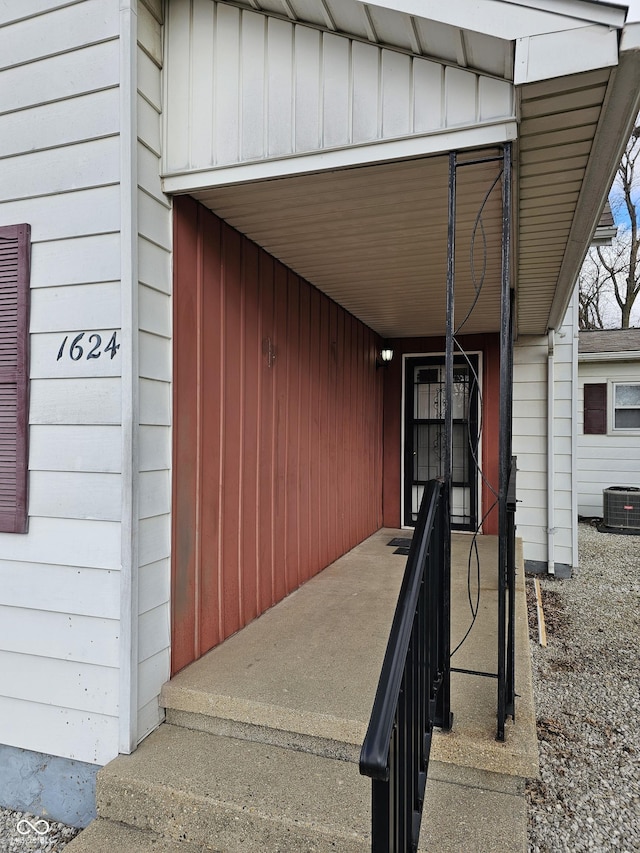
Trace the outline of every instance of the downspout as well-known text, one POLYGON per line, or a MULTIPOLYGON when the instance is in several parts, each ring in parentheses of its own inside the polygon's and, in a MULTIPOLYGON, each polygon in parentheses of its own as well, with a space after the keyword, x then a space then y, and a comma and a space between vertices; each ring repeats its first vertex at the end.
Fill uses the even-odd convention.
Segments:
POLYGON ((137 188, 137 27, 136 0, 120 0, 120 26, 119 39, 120 61, 120 238, 122 365, 121 380, 121 444, 122 448, 120 609, 119 654, 119 752, 128 754, 135 750, 138 742, 137 724, 138 706, 138 477, 138 435, 139 413, 138 386, 138 276, 137 233, 138 229, 137 188))
POLYGON ((555 501, 554 487, 555 475, 555 426, 554 422, 555 378, 554 352, 555 336, 554 329, 550 329, 548 333, 547 406, 547 552, 548 574, 555 575, 555 555, 554 551, 555 517, 554 509, 555 501))
POLYGON ((579 322, 579 306, 577 288, 574 294, 572 317, 572 389, 571 394, 572 406, 571 419, 572 423, 571 444, 571 499, 572 561, 572 574, 577 569, 579 561, 578 548, 578 389, 579 322))

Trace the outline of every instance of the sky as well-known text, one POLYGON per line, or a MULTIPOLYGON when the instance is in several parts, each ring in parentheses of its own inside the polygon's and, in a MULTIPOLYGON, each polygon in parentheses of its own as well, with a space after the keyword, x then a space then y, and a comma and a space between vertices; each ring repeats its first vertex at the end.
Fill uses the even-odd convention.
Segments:
MULTIPOLYGON (((627 23, 634 22, 640 22, 640 0, 619 0, 623 5, 627 5, 629 9, 627 17, 627 23)), ((605 326, 618 327, 620 320, 620 315, 619 310, 613 302, 610 308, 605 307, 605 326)), ((631 322, 632 326, 640 326, 640 310, 639 299, 634 309, 631 322)), ((628 224, 628 219, 622 215, 622 211, 616 210, 614 215, 618 224, 621 225, 628 224)))
MULTIPOLYGON (((634 22, 640 22, 640 0, 617 0, 621 3, 628 6, 629 10, 627 18, 627 23, 634 22)), ((615 187, 612 191, 613 200, 614 214, 617 224, 622 225, 628 225, 629 221, 623 209, 619 206, 615 204, 615 187)))

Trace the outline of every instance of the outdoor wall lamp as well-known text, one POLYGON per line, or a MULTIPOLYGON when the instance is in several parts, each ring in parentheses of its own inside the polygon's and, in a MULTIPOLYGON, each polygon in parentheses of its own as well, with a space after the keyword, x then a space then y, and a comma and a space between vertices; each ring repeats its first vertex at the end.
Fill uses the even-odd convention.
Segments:
POLYGON ((380 352, 376 360, 376 367, 388 367, 393 358, 393 349, 389 348, 383 348, 380 352))

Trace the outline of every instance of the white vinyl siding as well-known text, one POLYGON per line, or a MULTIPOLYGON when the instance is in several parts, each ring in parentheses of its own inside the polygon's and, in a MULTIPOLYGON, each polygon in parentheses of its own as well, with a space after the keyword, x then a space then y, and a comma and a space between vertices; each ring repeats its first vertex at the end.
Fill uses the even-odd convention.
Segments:
POLYGON ((618 360, 606 361, 580 360, 578 369, 579 381, 578 417, 578 511, 580 515, 589 517, 596 516, 601 517, 603 513, 603 490, 611 486, 640 486, 640 472, 639 433, 634 430, 611 430, 613 414, 613 391, 615 383, 629 383, 640 382, 640 359, 627 361, 618 360), (603 435, 583 435, 583 421, 584 387, 585 383, 607 383, 608 431, 603 435))
POLYGON ((95 763, 105 763, 118 749, 121 526, 121 354, 74 361, 68 357, 68 347, 81 331, 85 346, 91 334, 101 334, 103 350, 113 331, 120 335, 119 60, 119 5, 117 0, 86 0, 80 3, 28 0, 0 5, 0 224, 27 222, 32 226, 29 533, 22 535, 0 534, 0 743, 95 763), (63 356, 57 358, 64 337, 68 336, 63 356))
POLYGON ((574 310, 575 295, 562 326, 555 335, 554 346, 554 553, 554 562, 572 567, 578 566, 577 542, 574 538, 574 528, 577 521, 575 504, 572 460, 577 451, 575 439, 574 424, 576 409, 575 397, 576 393, 574 359, 576 355, 577 316, 574 310))
POLYGON ((513 120, 514 110, 513 88, 510 83, 363 42, 211 0, 172 0, 168 7, 167 36, 167 143, 164 155, 165 174, 169 175, 239 164, 423 136, 454 128, 458 129, 513 120))
POLYGON ((171 401, 172 345, 171 271, 172 221, 170 201, 162 192, 160 176, 161 137, 162 5, 158 0, 146 0, 138 5, 138 85, 137 108, 138 130, 138 301, 140 400, 139 463, 138 684, 138 741, 161 723, 162 714, 158 701, 159 690, 170 674, 170 615, 171 401))
POLYGON ((524 559, 547 563, 547 337, 520 337, 514 348, 513 433, 513 452, 517 459, 517 497, 519 501, 516 513, 517 535, 523 539, 524 559))
MULTIPOLYGON (((513 450, 518 460, 518 503, 516 515, 518 534, 524 540, 524 559, 548 564, 548 487, 548 360, 549 338, 521 336, 514 349, 513 450)), ((578 558, 575 536, 574 455, 576 451, 574 433, 575 395, 575 310, 571 302, 562 328, 554 335, 553 442, 553 563, 575 568, 578 558)))
MULTIPOLYGON (((0 663, 6 662, 8 675, 0 686, 0 743, 96 763, 108 762, 122 748, 121 691, 129 689, 119 673, 128 633, 120 623, 123 507, 123 419, 122 355, 133 343, 122 339, 121 323, 125 308, 121 278, 125 242, 120 127, 124 91, 120 79, 120 4, 115 0, 66 3, 25 2, 19 21, 0 11, 0 223, 29 222, 32 227, 30 441, 30 524, 27 536, 1 536, 0 585, 0 663), (30 685, 40 681, 43 659, 50 663, 52 675, 37 694, 30 685), (69 358, 70 346, 81 332, 82 358, 69 358), (103 350, 115 331, 120 348, 113 358, 103 350), (64 680, 65 689, 46 693, 54 673, 64 680), (103 685, 99 698, 88 702, 89 684, 103 685), (100 335, 100 358, 86 358, 97 339, 100 335)), ((169 673, 171 338, 171 207, 160 185, 161 133, 161 2, 146 0, 138 4, 136 145, 137 203, 137 322, 139 375, 132 393, 139 395, 138 468, 132 475, 137 508, 138 566, 130 569, 138 584, 138 686, 138 740, 161 722, 157 696, 169 673)))

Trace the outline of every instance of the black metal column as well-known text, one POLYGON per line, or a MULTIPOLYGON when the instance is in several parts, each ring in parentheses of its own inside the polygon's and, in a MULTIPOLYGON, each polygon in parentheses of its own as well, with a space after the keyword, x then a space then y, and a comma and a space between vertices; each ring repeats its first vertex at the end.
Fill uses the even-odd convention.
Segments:
POLYGON ((443 674, 443 686, 438 697, 437 714, 438 725, 445 729, 451 729, 452 719, 450 700, 450 609, 451 587, 451 503, 453 444, 453 390, 454 344, 455 272, 456 196, 456 183, 457 155, 452 151, 449 156, 448 219, 448 239, 446 311, 445 380, 445 407, 443 473, 444 479, 443 502, 443 560, 441 594, 443 632, 440 633, 443 644, 443 658, 447 666, 443 674))
MULTIPOLYGON (((507 591, 513 596, 514 579, 509 577, 510 561, 507 508, 507 502, 512 450, 513 343, 512 338, 511 297, 510 281, 511 277, 511 184, 512 170, 511 143, 506 143, 503 150, 502 262, 500 339, 500 396, 499 419, 499 493, 498 500, 499 522, 499 549, 498 564, 499 586, 498 617, 498 693, 497 740, 504 741, 506 714, 514 714, 514 695, 509 696, 507 688, 507 648, 511 659, 514 653, 513 633, 515 625, 514 614, 507 611, 507 591)), ((513 692, 513 671, 509 680, 513 692)))

